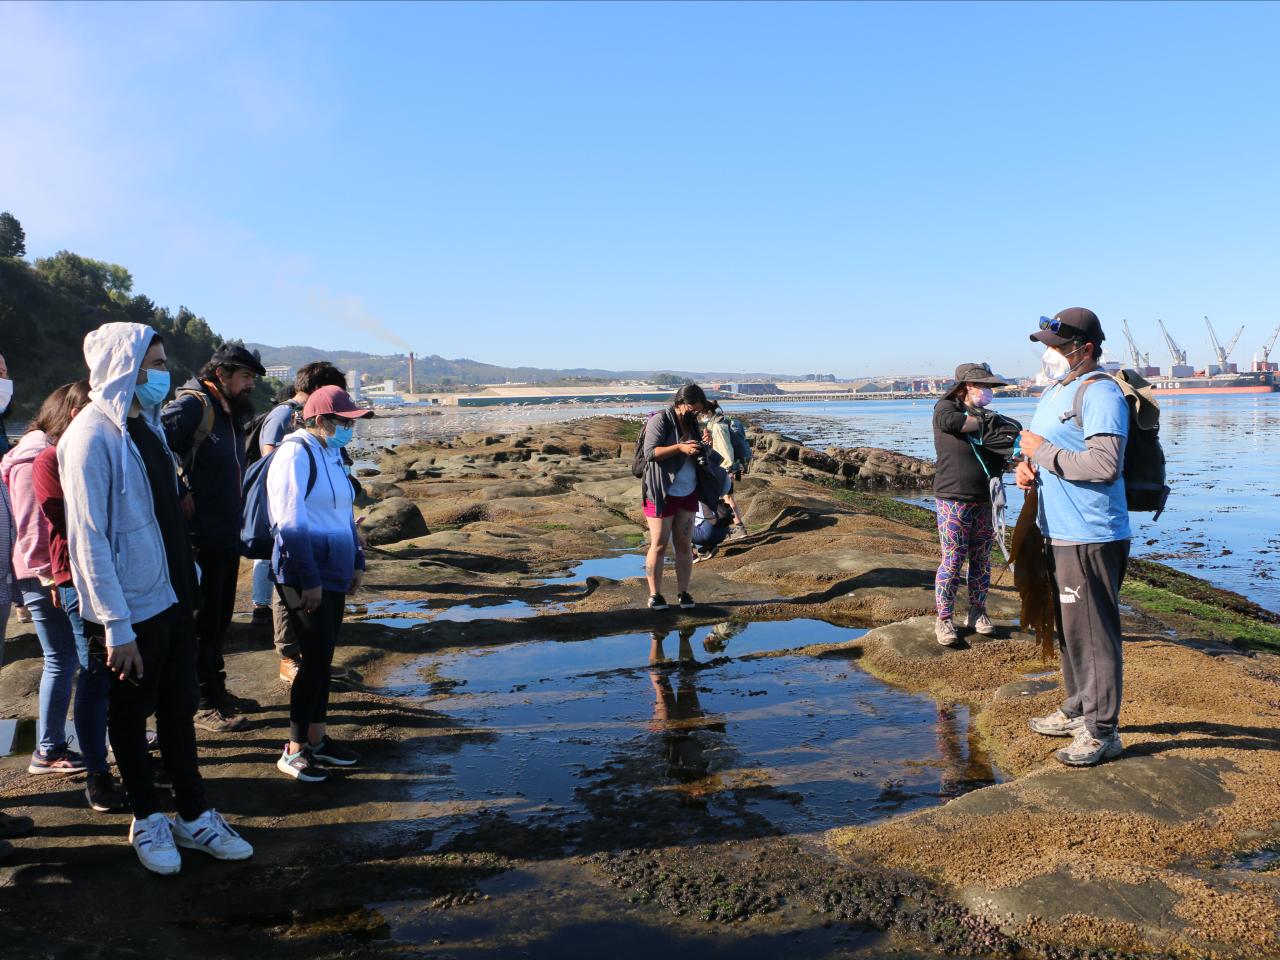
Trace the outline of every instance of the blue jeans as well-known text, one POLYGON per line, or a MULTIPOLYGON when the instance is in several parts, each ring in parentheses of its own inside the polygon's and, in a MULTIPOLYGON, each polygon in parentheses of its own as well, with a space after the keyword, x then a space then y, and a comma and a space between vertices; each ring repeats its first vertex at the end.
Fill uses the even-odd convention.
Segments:
POLYGON ((23 579, 19 584, 24 603, 30 613, 43 653, 43 670, 39 688, 39 703, 37 721, 37 748, 40 754, 47 755, 66 746, 66 720, 78 663, 75 636, 68 618, 63 611, 54 606, 51 588, 43 587, 37 579, 23 579))
POLYGON ((252 584, 252 600, 255 607, 270 606, 274 592, 270 577, 270 560, 259 559, 253 561, 252 584))
POLYGON ((108 707, 111 679, 101 648, 94 657, 84 631, 84 626, 79 611, 78 593, 73 585, 56 587, 64 611, 73 630, 81 673, 75 686, 74 716, 77 738, 88 774, 108 772, 107 751, 107 733, 108 707))

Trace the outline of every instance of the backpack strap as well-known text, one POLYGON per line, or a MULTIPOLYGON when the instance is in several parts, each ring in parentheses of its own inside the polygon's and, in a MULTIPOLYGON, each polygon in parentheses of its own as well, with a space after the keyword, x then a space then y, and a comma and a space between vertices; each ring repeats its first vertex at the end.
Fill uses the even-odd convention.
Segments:
POLYGON ((181 467, 185 473, 189 473, 192 468, 197 453, 200 447, 212 432, 214 427, 215 415, 211 400, 203 389, 183 388, 177 392, 177 397, 190 396, 195 396, 200 402, 202 409, 201 419, 194 432, 191 445, 182 459, 181 467))
POLYGON ((1089 386, 1102 380, 1115 380, 1110 375, 1103 371, 1091 371, 1080 378, 1080 384, 1074 396, 1072 408, 1069 412, 1063 413, 1060 417, 1060 422, 1065 423, 1072 419, 1076 420, 1077 424, 1083 429, 1083 405, 1085 393, 1089 386))
POLYGON ((291 441, 301 444, 307 455, 309 470, 308 479, 304 496, 309 496, 313 490, 318 478, 316 461, 308 443, 300 437, 296 437, 290 436, 285 438, 282 443, 291 441))

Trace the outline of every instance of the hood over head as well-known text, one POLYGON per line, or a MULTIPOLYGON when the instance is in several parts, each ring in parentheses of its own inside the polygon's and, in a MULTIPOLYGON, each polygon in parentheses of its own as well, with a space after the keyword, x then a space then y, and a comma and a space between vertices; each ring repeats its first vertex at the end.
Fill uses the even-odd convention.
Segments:
MULTIPOLYGON (((90 400, 119 427, 123 428, 135 395, 137 376, 146 353, 155 335, 154 329, 146 325, 132 322, 112 322, 103 325, 88 334, 84 342, 84 356, 90 372, 90 400)), ((144 415, 158 416, 155 412, 143 410, 144 415)))
POLYGON ((50 445, 45 433, 40 430, 31 430, 22 436, 14 447, 0 459, 0 476, 5 483, 9 483, 9 475, 14 467, 20 464, 33 462, 40 453, 50 445))

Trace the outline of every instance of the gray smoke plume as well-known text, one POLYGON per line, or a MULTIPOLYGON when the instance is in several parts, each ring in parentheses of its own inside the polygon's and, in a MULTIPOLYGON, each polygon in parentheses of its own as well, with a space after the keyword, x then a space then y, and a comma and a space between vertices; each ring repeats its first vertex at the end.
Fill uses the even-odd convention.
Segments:
POLYGON ((406 340, 388 327, 383 320, 371 313, 360 298, 352 296, 333 296, 318 288, 313 288, 307 294, 307 308, 312 310, 342 325, 366 334, 404 351, 408 351, 413 348, 406 340))

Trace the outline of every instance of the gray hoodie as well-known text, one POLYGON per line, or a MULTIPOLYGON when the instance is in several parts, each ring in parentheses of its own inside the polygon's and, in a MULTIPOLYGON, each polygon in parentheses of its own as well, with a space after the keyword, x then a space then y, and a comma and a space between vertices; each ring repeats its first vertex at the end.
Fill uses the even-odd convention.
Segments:
MULTIPOLYGON (((56 447, 64 494, 70 562, 84 617, 105 627, 108 646, 131 644, 135 637, 132 625, 160 614, 178 601, 169 579, 166 553, 142 456, 127 433, 126 420, 134 399, 136 379, 155 331, 147 325, 113 321, 86 335, 83 352, 90 371, 90 405, 76 416, 56 447)), ((157 408, 144 408, 140 416, 168 450, 157 408)))

